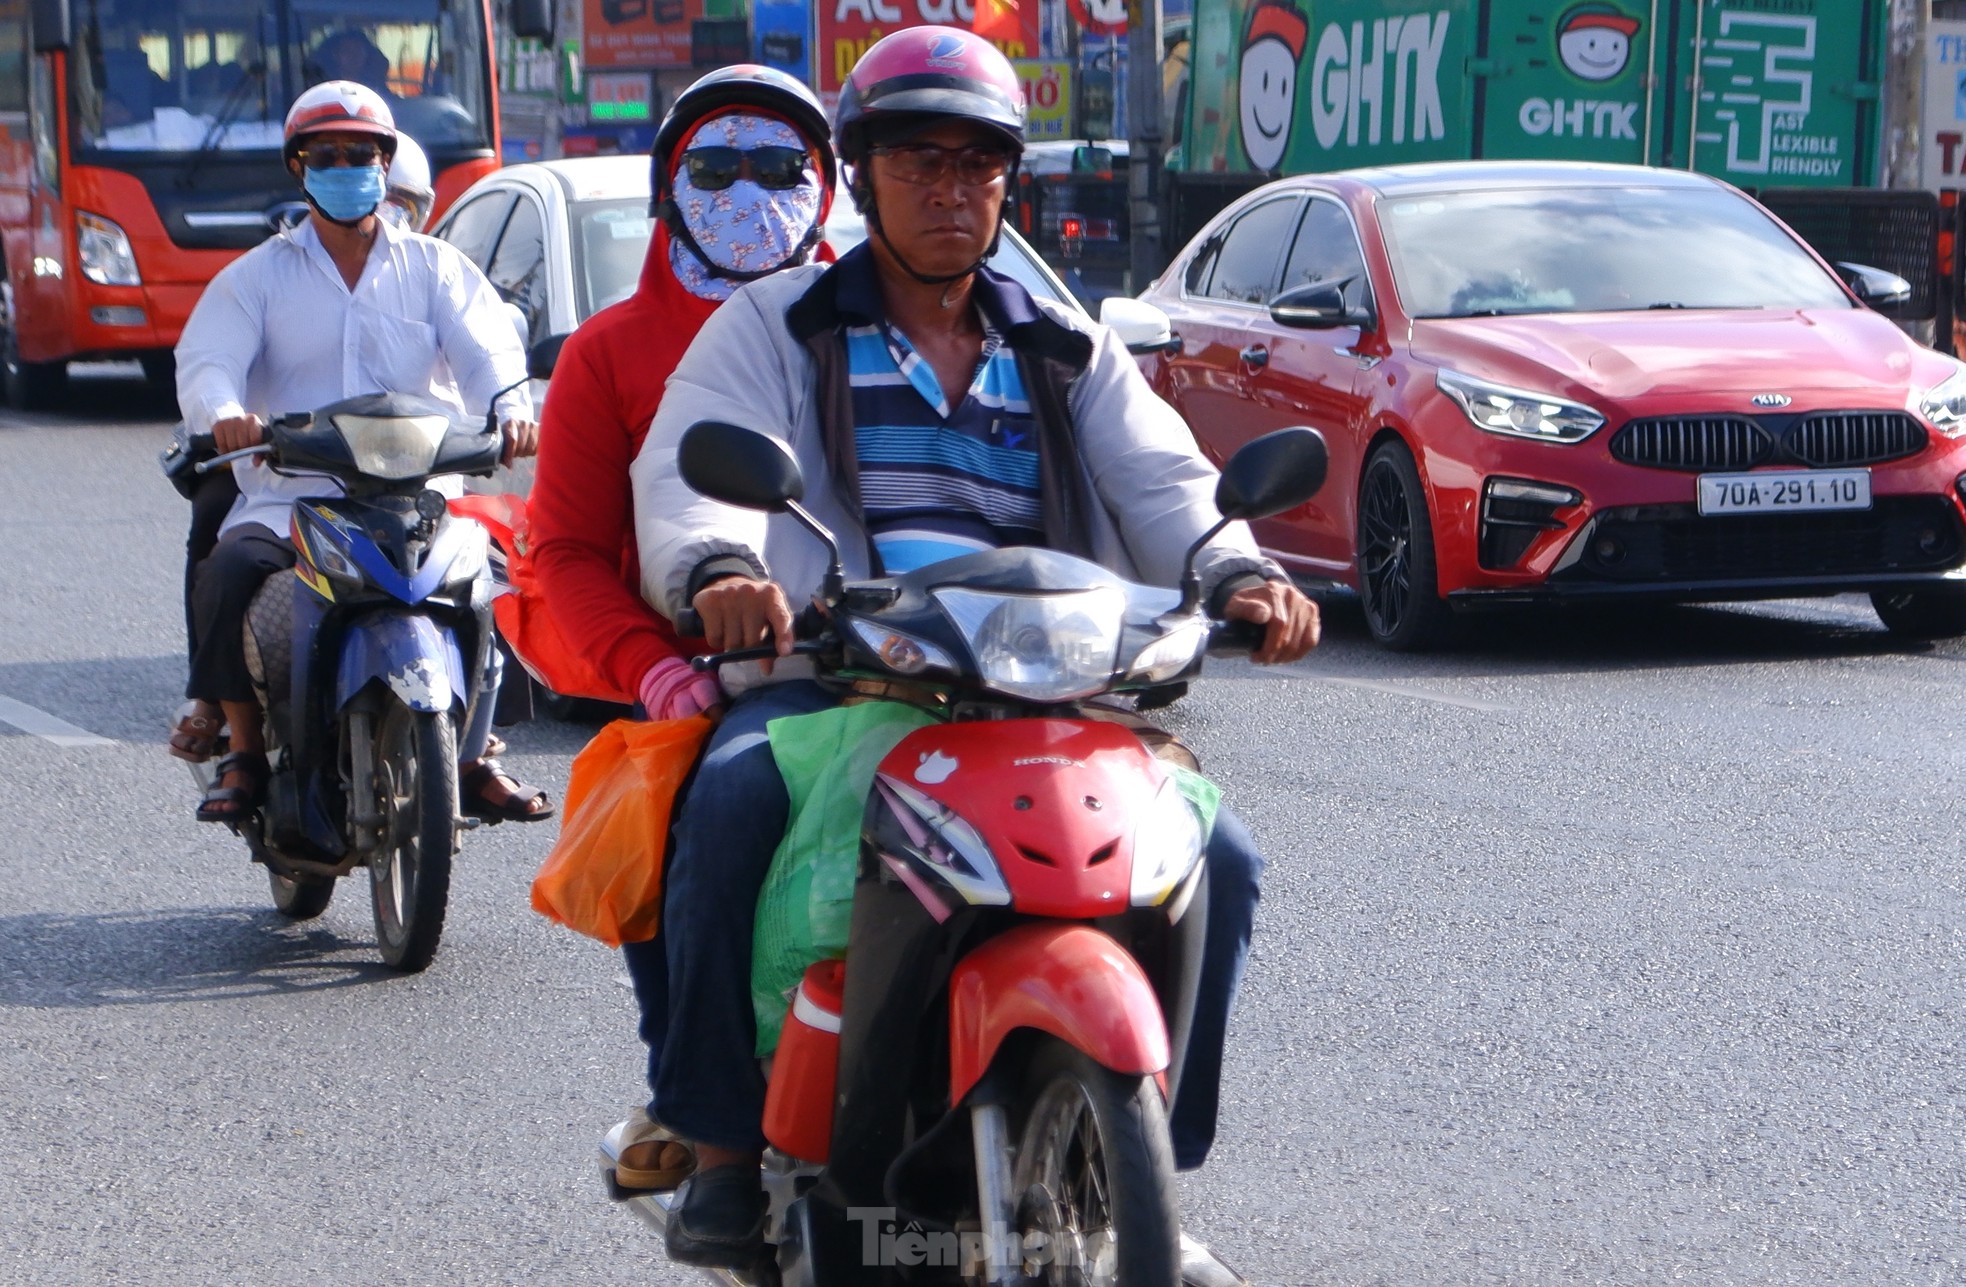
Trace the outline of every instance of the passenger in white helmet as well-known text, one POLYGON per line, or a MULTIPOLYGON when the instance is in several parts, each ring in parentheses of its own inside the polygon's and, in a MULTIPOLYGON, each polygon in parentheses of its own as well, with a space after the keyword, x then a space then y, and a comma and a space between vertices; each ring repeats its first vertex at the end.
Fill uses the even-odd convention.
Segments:
POLYGON ((423 148, 406 133, 398 132, 396 155, 388 168, 384 202, 377 213, 404 231, 423 232, 428 223, 435 201, 430 162, 423 148))

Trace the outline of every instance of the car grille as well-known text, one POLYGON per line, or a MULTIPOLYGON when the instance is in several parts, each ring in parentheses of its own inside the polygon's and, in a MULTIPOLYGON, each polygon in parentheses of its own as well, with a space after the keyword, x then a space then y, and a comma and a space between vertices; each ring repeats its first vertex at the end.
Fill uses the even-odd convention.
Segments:
POLYGON ((1628 422, 1612 439, 1610 449, 1615 459, 1638 466, 1692 472, 1740 470, 1774 462, 1828 467, 1874 464, 1914 455, 1927 444, 1927 431, 1917 420, 1904 412, 1854 411, 1761 417, 1715 416, 1656 418, 1628 422))
POLYGON ((1927 571, 1954 566, 1966 550, 1966 535, 1944 496, 1879 497, 1870 511, 1701 516, 1692 505, 1623 507, 1603 511, 1584 536, 1583 554, 1568 574, 1586 579, 1625 582, 1690 582, 1927 571))
POLYGON ((1696 471, 1745 469, 1765 461, 1773 452, 1773 441, 1759 424, 1742 417, 1686 417, 1635 421, 1626 425, 1611 441, 1612 456, 1627 463, 1649 467, 1696 471))
POLYGON ((1833 466, 1877 463, 1913 455, 1926 445, 1927 433, 1923 426, 1906 413, 1865 412, 1808 415, 1785 437, 1785 444, 1794 456, 1810 466, 1833 466))

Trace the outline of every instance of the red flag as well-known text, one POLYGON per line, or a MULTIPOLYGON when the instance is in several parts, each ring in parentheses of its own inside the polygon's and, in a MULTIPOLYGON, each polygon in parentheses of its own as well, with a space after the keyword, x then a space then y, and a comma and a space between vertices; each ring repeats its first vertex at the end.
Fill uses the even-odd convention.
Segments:
MULTIPOLYGON (((1024 48, 1024 35, 1020 0, 974 0, 974 16, 972 22, 972 30, 1003 49, 1024 48)), ((1030 56, 1027 51, 1014 56, 1030 56)), ((1033 4, 1036 0, 1021 0, 1033 4)))

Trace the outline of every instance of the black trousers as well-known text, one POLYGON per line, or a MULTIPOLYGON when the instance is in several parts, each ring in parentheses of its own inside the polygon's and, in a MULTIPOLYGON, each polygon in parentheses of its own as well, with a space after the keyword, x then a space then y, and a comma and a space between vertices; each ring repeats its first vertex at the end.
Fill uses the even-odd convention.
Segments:
POLYGON ((239 494, 236 481, 230 469, 222 469, 203 477, 192 494, 192 513, 190 529, 187 537, 183 592, 187 632, 187 656, 196 652, 198 638, 193 607, 193 593, 198 565, 210 554, 218 539, 219 529, 239 494))
POLYGON ((291 543, 256 524, 246 524, 223 536, 197 566, 190 598, 191 661, 186 697, 216 702, 250 702, 256 699, 244 656, 243 629, 251 602, 268 575, 293 567, 297 557, 291 543))

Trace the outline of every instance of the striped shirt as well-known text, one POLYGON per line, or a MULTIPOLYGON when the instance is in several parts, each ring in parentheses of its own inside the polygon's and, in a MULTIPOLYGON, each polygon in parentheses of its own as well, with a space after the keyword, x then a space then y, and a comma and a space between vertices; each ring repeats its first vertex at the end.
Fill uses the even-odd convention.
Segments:
POLYGON ((984 312, 982 353, 970 385, 953 405, 929 363, 880 314, 871 256, 854 266, 842 261, 842 272, 865 269, 840 283, 841 312, 854 315, 845 332, 863 511, 884 574, 894 575, 966 553, 1012 545, 1043 545, 1036 427, 1015 358, 997 325, 984 312))

